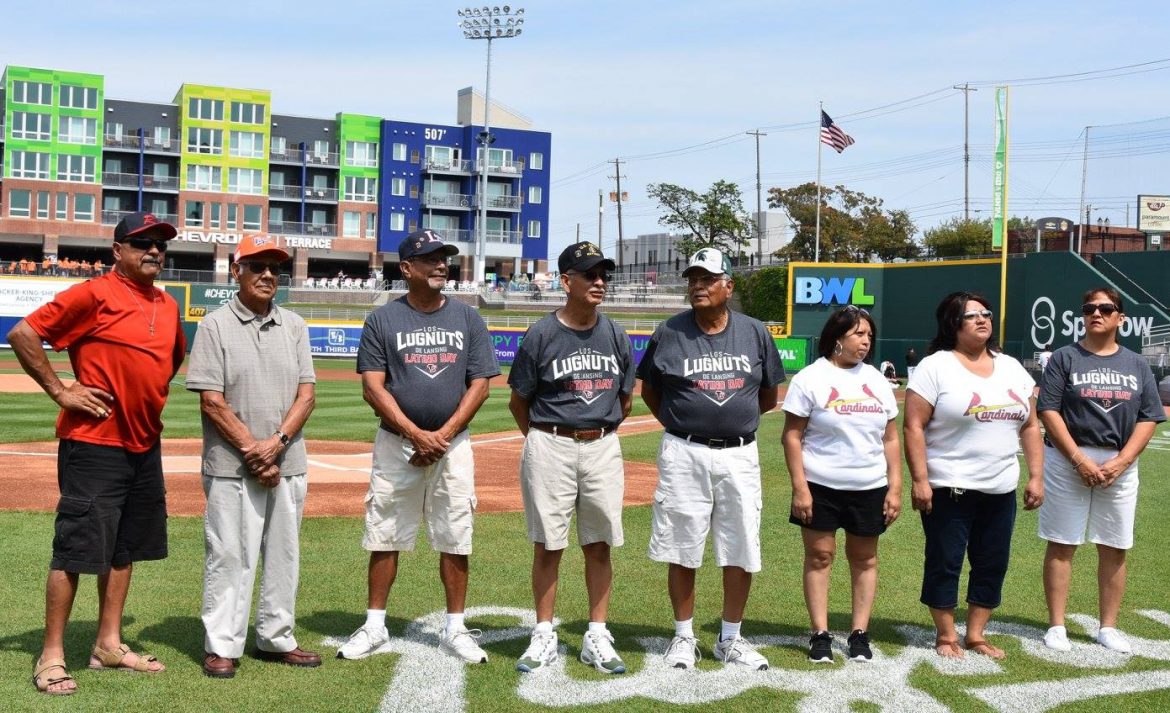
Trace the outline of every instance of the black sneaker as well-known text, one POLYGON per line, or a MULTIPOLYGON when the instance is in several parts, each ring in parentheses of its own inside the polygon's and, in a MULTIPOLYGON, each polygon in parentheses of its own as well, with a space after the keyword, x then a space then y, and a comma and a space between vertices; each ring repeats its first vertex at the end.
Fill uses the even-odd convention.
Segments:
POLYGON ((848 655, 850 660, 864 662, 868 662, 872 660, 873 656, 869 641, 868 633, 860 628, 851 632, 848 638, 848 655))
POLYGON ((831 646, 833 638, 827 631, 819 631, 814 633, 810 639, 809 658, 809 662, 832 664, 832 653, 831 646))

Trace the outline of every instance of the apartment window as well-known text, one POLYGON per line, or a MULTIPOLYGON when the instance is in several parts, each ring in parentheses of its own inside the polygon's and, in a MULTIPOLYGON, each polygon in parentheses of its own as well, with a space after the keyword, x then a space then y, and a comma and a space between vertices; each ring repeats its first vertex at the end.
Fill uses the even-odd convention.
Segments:
POLYGON ((64 107, 93 110, 97 108, 97 89, 63 84, 60 88, 60 106, 64 107))
POLYGON ((283 206, 273 205, 269 205, 269 231, 274 230, 274 224, 278 225, 284 222, 284 210, 283 206))
POLYGON ((250 158, 264 158, 263 147, 263 134, 254 132, 231 131, 229 142, 231 156, 250 158))
POLYGON ((14 178, 23 178, 49 180, 49 153, 26 151, 14 151, 10 152, 11 162, 10 176, 14 178))
POLYGON ((30 190, 14 189, 8 192, 9 204, 9 208, 8 213, 10 217, 22 217, 26 218, 30 217, 30 190))
POLYGON ((223 120, 223 100, 219 100, 203 98, 190 98, 188 106, 188 117, 194 119, 221 121, 223 120))
POLYGON ((400 212, 390 212, 390 230, 395 231, 400 231, 404 229, 405 223, 405 214, 400 212))
POLYGON ((156 179, 164 180, 170 178, 171 174, 170 168, 171 168, 169 164, 162 162, 158 162, 153 165, 152 170, 152 176, 156 179))
POLYGON ((262 169, 229 168, 229 183, 228 190, 234 193, 259 194, 263 194, 262 175, 262 169))
POLYGON ((391 194, 394 196, 404 196, 406 191, 406 182, 405 178, 391 178, 391 194))
POLYGON ((217 129, 190 127, 188 131, 188 142, 187 151, 195 153, 214 155, 223 155, 222 138, 223 130, 217 129))
POLYGON ((271 153, 281 155, 285 154, 287 150, 287 141, 286 137, 280 136, 271 136, 270 141, 271 153))
POLYGON ((93 118, 73 117, 64 117, 60 118, 59 140, 64 143, 96 145, 96 128, 97 120, 93 118))
POLYGON ((210 227, 214 229, 219 229, 221 226, 221 212, 222 206, 218 203, 210 203, 210 227))
POLYGON ((538 204, 542 203, 542 187, 538 186, 530 186, 528 193, 528 202, 531 204, 538 204))
POLYGON ((318 173, 311 177, 312 181, 311 186, 315 190, 324 192, 328 187, 328 176, 324 174, 318 173))
POLYGON ((106 130, 106 136, 115 139, 121 139, 123 135, 123 124, 119 122, 107 122, 105 126, 106 130))
POLYGON ((372 202, 376 202, 376 187, 377 179, 373 178, 346 176, 345 179, 345 200, 372 202))
POLYGON ((107 174, 117 174, 123 172, 123 164, 121 158, 105 158, 103 165, 103 171, 107 174))
POLYGON ((255 205, 245 205, 243 212, 243 230, 260 230, 261 226, 261 215, 262 213, 261 206, 255 205))
POLYGON ((74 208, 74 221, 85 222, 93 222, 96 202, 94 195, 84 194, 76 194, 74 208))
POLYGON ((68 194, 64 193, 57 193, 55 200, 55 218, 58 220, 67 220, 68 216, 68 194))
POLYGON ((365 237, 373 240, 376 236, 377 216, 377 212, 370 212, 366 218, 365 237))
POLYGON ((427 145, 425 148, 425 158, 428 166, 444 169, 451 168, 458 157, 457 150, 452 147, 433 145, 427 145))
POLYGON ((37 208, 36 219, 47 220, 49 217, 50 194, 47 192, 37 192, 36 196, 37 208))
POLYGON ((376 143, 350 141, 346 143, 346 159, 347 165, 363 167, 376 167, 378 163, 376 143))
POLYGON ((95 182, 95 167, 96 161, 94 157, 69 155, 58 155, 57 180, 75 182, 95 182))
POLYGON ((164 148, 170 148, 172 135, 171 132, 171 127, 157 126, 153 128, 153 140, 155 145, 164 148))
POLYGON ((313 145, 312 152, 314 156, 322 160, 327 159, 330 152, 330 144, 328 140, 314 140, 313 145))
POLYGON ((263 104, 239 102, 232 102, 231 107, 231 121, 236 123, 259 124, 263 124, 265 120, 265 107, 263 104))
POLYGON ((529 168, 533 170, 543 170, 543 153, 539 152, 531 152, 529 159, 529 168))
POLYGON ((270 189, 282 189, 285 185, 285 173, 278 171, 272 171, 269 176, 269 181, 270 189))
POLYGON ((12 95, 11 100, 16 103, 43 105, 52 105, 53 101, 52 83, 22 81, 12 81, 12 95))
POLYGON ((392 143, 392 160, 399 161, 405 161, 407 158, 407 145, 404 143, 392 143))
MULTIPOLYGON (((488 154, 488 165, 489 169, 498 169, 512 166, 513 160, 513 153, 512 149, 503 149, 491 148, 488 154)), ((482 162, 483 151, 480 147, 477 151, 477 162, 482 162)))
POLYGON ((528 223, 527 236, 530 238, 541 238, 541 223, 537 220, 530 220, 528 223))
POLYGON ((161 218, 169 213, 170 208, 166 199, 151 199, 151 212, 161 218))
POLYGON ((235 203, 227 205, 228 230, 236 230, 238 226, 238 207, 235 203))
POLYGON ((204 221, 204 203, 201 201, 189 201, 185 202, 184 223, 187 227, 195 227, 199 228, 203 227, 204 221))
POLYGON ((196 165, 189 165, 187 168, 187 184, 186 188, 190 190, 198 190, 217 191, 222 190, 222 169, 219 167, 196 165))
POLYGON ((49 141, 51 137, 51 115, 31 112, 25 112, 13 111, 12 116, 12 138, 30 140, 49 141))
POLYGON ((360 224, 361 214, 356 211, 345 211, 343 218, 343 237, 360 237, 360 224))

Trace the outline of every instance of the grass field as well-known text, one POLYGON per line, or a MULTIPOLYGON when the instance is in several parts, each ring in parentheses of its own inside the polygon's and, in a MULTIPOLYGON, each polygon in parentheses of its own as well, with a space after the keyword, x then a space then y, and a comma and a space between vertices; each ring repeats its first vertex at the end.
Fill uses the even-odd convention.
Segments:
MULTIPOLYGON (((419 653, 382 655, 358 662, 336 661, 326 641, 346 636, 364 620, 366 554, 360 548, 361 520, 334 518, 305 520, 302 537, 302 570, 298 614, 299 644, 328 656, 322 669, 303 671, 246 658, 233 681, 213 681, 201 675, 202 629, 198 616, 202 578, 202 520, 172 518, 169 559, 137 567, 124 636, 135 648, 157 654, 170 668, 161 677, 85 670, 84 663, 94 637, 96 605, 93 578, 84 578, 67 639, 67 653, 82 692, 64 701, 34 694, 29 676, 41 639, 44 577, 52 533, 52 514, 0 512, 1 599, 10 603, 0 610, 0 699, 7 710, 110 710, 249 711, 291 709, 308 711, 427 710, 428 705, 410 700, 429 684, 456 692, 464 675, 467 711, 538 710, 545 704, 602 703, 580 709, 629 712, 679 708, 659 701, 696 689, 709 700, 688 710, 786 710, 833 708, 863 710, 1045 710, 1050 697, 1069 694, 1086 699, 1061 711, 1156 711, 1170 707, 1170 630, 1137 611, 1169 610, 1170 532, 1163 513, 1170 498, 1170 427, 1164 426, 1143 459, 1137 538, 1121 625, 1132 637, 1157 640, 1132 658, 1083 656, 1074 665, 1046 660, 1017 638, 992 634, 1009 655, 1000 667, 980 659, 940 671, 932 654, 907 643, 906 634, 921 635, 930 624, 926 609, 917 602, 923 538, 916 514, 909 510, 881 540, 881 574, 871 633, 880 658, 872 665, 813 666, 805 660, 806 617, 801 593, 799 532, 787 522, 789 486, 779 446, 780 415, 765 418, 760 438, 765 487, 763 538, 765 570, 756 577, 744 630, 747 637, 780 644, 765 648, 774 670, 726 675, 709 655, 719 620, 719 572, 710 563, 700 570, 696 623, 705 649, 699 672, 659 672, 638 639, 671 635, 664 566, 647 561, 650 508, 628 508, 625 516, 626 546, 615 551, 615 581, 610 623, 631 674, 608 678, 576 663, 586 612, 580 552, 571 547, 564 559, 558 610, 562 643, 568 647, 565 676, 523 677, 512 669, 527 641, 517 638, 489 643, 490 664, 454 671, 433 660, 421 664, 434 680, 395 678, 419 653), (1107 696, 1113 685, 1159 690, 1107 696), (979 697, 995 686, 1001 698, 994 708, 979 697), (1046 681, 1030 688, 1005 687, 1046 681), (731 701, 713 700, 740 691, 731 701)), ((478 516, 469 605, 531 608, 529 581, 530 551, 521 514, 478 516)), ((1043 630, 1045 613, 1040 577, 1043 544, 1035 537, 1036 514, 1020 511, 1004 599, 994 623, 1043 630)), ((401 635, 411 622, 443 608, 435 555, 421 541, 419 551, 404 556, 389 608, 391 635, 401 635)), ((373 435, 373 420, 354 382, 324 382, 308 433, 313 438, 363 439, 373 435)), ((51 439, 53 410, 45 397, 0 397, 0 441, 51 439)), ((1084 549, 1076 565, 1069 612, 1095 616, 1095 554, 1084 549)), ((167 410, 168 436, 199 435, 194 397, 177 387, 167 410)), ((848 578, 843 559, 834 569, 830 624, 838 635, 848 627, 848 578)), ((503 391, 495 393, 473 425, 477 433, 512 428, 503 391)), ((653 462, 660 435, 648 434, 622 438, 627 459, 653 462)), ((490 634, 517 624, 503 616, 481 616, 468 622, 490 634)), ((1069 622, 1074 642, 1090 642, 1080 625, 1069 622)))

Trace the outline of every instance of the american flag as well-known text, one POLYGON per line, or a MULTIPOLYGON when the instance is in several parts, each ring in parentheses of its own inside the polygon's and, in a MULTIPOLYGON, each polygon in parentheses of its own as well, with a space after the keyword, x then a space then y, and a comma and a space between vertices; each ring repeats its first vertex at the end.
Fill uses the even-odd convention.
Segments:
POLYGON ((832 147, 839 153, 843 152, 845 148, 855 143, 854 139, 848 135, 836 125, 828 114, 822 110, 821 113, 821 121, 820 138, 821 142, 832 147))

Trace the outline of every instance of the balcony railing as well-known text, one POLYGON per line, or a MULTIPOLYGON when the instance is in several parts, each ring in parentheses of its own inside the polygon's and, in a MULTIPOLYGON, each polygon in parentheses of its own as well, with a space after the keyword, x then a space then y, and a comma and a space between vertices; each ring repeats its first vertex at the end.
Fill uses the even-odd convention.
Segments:
POLYGON ((474 204, 474 196, 463 194, 438 193, 428 192, 423 194, 423 204, 429 207, 433 207, 459 209, 470 209, 474 204))
MULTIPOLYGON (((119 222, 126 216, 134 212, 129 210, 122 211, 108 210, 102 210, 102 224, 107 225, 115 225, 119 222)), ((172 224, 178 227, 179 216, 175 214, 159 213, 153 213, 160 221, 172 224)))
POLYGON ((314 201, 337 202, 338 198, 338 188, 324 188, 304 187, 293 185, 269 185, 269 197, 274 198, 299 201, 303 199, 307 201, 314 201))
POLYGON ((462 242, 467 243, 475 241, 475 231, 464 229, 437 229, 436 227, 435 231, 442 236, 445 241, 452 242, 462 242))
POLYGON ((285 222, 268 221, 268 232, 289 235, 337 237, 337 225, 332 223, 317 223, 285 222))
POLYGON ((269 156, 270 161, 281 163, 302 165, 302 163, 310 165, 340 167, 340 154, 336 152, 317 152, 311 149, 302 150, 298 147, 287 146, 282 150, 270 149, 269 156))
MULTIPOLYGON (((139 175, 130 173, 104 172, 102 176, 102 186, 110 188, 122 188, 137 190, 139 186, 139 175)), ((178 177, 145 175, 141 177, 143 190, 152 191, 178 191, 179 187, 178 177)))
POLYGON ((274 148, 270 150, 270 160, 279 163, 293 163, 299 165, 302 161, 302 151, 298 148, 290 147, 286 147, 282 150, 278 150, 274 148))
POLYGON ((486 199, 488 210, 503 210, 516 211, 520 210, 521 204, 520 196, 516 195, 507 195, 493 196, 489 195, 486 199))
POLYGON ((174 138, 161 141, 157 141, 151 136, 145 136, 141 142, 137 134, 124 133, 120 135, 104 135, 103 140, 104 147, 114 149, 125 149, 138 150, 143 144, 146 151, 180 154, 180 142, 174 138))
POLYGON ((488 243, 497 243, 518 244, 522 242, 523 236, 522 231, 494 231, 488 230, 486 237, 488 243))
POLYGON ((470 174, 472 169, 472 162, 468 160, 435 160, 424 160, 423 165, 423 170, 429 172, 470 174))
MULTIPOLYGON (((505 175, 512 177, 519 177, 523 174, 524 168, 524 161, 518 161, 502 162, 498 161, 489 161, 488 166, 488 174, 505 175)), ((477 174, 482 172, 482 161, 476 161, 474 170, 477 174)))

